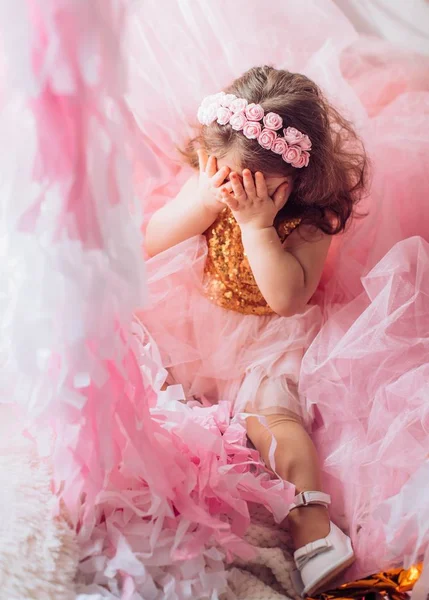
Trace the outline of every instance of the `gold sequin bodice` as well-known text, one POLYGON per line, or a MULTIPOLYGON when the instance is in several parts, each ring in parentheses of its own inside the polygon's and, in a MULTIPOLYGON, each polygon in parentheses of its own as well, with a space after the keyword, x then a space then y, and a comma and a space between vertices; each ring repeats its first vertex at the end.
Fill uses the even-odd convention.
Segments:
MULTIPOLYGON (((257 285, 253 275, 242 244, 240 228, 229 209, 225 209, 214 223, 205 233, 208 246, 208 255, 205 267, 204 282, 205 293, 211 301, 224 308, 245 314, 264 315, 270 315, 274 313, 266 302, 257 285)), ((277 232, 282 243, 295 228, 300 224, 300 219, 292 219, 282 222, 277 228, 277 232)))

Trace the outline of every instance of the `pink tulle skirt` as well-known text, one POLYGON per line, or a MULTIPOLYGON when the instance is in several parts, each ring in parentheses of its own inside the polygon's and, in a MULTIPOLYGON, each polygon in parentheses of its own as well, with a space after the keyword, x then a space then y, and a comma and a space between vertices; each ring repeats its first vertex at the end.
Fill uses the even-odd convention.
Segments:
POLYGON ((358 559, 352 571, 357 575, 418 559, 429 542, 429 522, 427 469, 429 462, 429 244, 417 236, 399 243, 377 264, 363 280, 364 291, 355 300, 338 310, 325 324, 304 357, 301 370, 300 393, 307 398, 307 403, 317 406, 318 415, 313 427, 313 435, 323 468, 326 489, 331 493, 334 502, 332 512, 351 533, 358 559))
POLYGON ((292 411, 307 424, 311 423, 312 414, 297 393, 301 364, 304 353, 320 329, 322 315, 319 306, 309 306, 303 313, 290 318, 276 316, 260 316, 240 314, 217 306, 205 297, 202 282, 207 250, 205 238, 200 235, 147 261, 148 284, 150 297, 149 305, 137 315, 146 324, 160 351, 162 362, 169 372, 169 383, 181 383, 187 397, 197 397, 204 402, 217 403, 224 400, 230 403, 232 415, 245 411, 264 415, 292 411))

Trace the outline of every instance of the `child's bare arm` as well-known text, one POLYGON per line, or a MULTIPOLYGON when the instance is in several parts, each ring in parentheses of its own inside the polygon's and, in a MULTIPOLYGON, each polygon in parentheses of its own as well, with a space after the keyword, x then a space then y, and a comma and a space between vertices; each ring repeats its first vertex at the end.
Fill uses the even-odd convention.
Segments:
POLYGON ((242 232, 244 245, 253 274, 260 290, 270 307, 278 314, 284 316, 291 316, 303 310, 315 292, 319 283, 330 245, 331 238, 321 232, 306 228, 293 232, 287 241, 286 248, 283 247, 274 228, 250 229, 243 228, 242 232))
POLYGON ((200 174, 192 177, 187 181, 175 199, 168 203, 154 214, 149 221, 146 233, 145 244, 146 250, 149 256, 154 256, 194 236, 199 235, 206 231, 216 219, 224 205, 217 200, 217 195, 229 174, 229 170, 226 166, 218 171, 215 157, 208 157, 205 152, 199 150, 200 174))
POLYGON ((291 234, 284 248, 273 224, 277 213, 287 202, 291 190, 289 182, 282 183, 270 198, 263 173, 257 172, 254 177, 249 170, 244 169, 242 182, 235 172, 231 173, 232 190, 229 194, 226 190, 221 191, 223 202, 230 207, 241 229, 243 245, 256 282, 266 301, 273 311, 282 316, 290 316, 302 311, 316 290, 319 283, 331 241, 330 237, 317 230, 306 227, 302 227, 291 234))

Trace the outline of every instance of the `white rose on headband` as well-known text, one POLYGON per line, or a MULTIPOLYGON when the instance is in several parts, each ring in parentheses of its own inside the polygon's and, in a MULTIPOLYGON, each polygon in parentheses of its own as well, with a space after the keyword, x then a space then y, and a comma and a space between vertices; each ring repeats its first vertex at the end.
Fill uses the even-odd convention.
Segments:
POLYGON ((248 139, 256 139, 258 138, 260 134, 262 129, 260 124, 259 122, 251 121, 247 121, 243 128, 243 132, 244 136, 248 139))
POLYGON ((246 100, 242 98, 237 98, 233 101, 232 101, 229 107, 231 111, 235 113, 244 111, 246 107, 248 104, 247 100, 246 100))
POLYGON ((283 125, 283 121, 279 114, 275 114, 277 113, 270 112, 264 117, 263 121, 266 128, 276 131, 280 129, 283 125))
POLYGON ((288 146, 285 140, 281 137, 277 137, 271 148, 272 151, 277 154, 282 155, 287 151, 288 147, 288 146))
POLYGON ((201 108, 205 108, 211 104, 212 102, 213 104, 213 96, 208 96, 204 98, 201 103, 201 108))
POLYGON ((291 163, 293 167, 298 168, 307 167, 309 163, 310 156, 308 152, 303 150, 299 158, 295 161, 291 163))
POLYGON ((233 114, 229 109, 221 106, 217 110, 217 122, 221 125, 225 125, 229 123, 231 118, 233 114))
POLYGON ((259 104, 251 103, 246 107, 245 112, 246 116, 249 121, 260 121, 264 116, 264 110, 259 104))
POLYGON ((213 101, 216 103, 221 104, 226 94, 223 91, 218 93, 213 96, 213 101))
POLYGON ((242 130, 245 125, 246 125, 247 121, 244 111, 240 112, 237 112, 232 115, 230 119, 230 124, 233 129, 237 131, 238 131, 242 130))
POLYGON ((308 136, 307 135, 303 135, 303 139, 299 140, 298 144, 302 150, 311 150, 312 144, 308 136))
POLYGON ((215 94, 205 97, 201 103, 201 107, 206 109, 210 107, 212 105, 216 105, 214 106, 219 107, 223 105, 223 101, 226 95, 225 92, 220 92, 216 94, 215 94))
POLYGON ((198 110, 197 116, 198 120, 201 124, 205 124, 206 116, 206 110, 204 106, 200 106, 198 110))
POLYGON ((211 95, 207 96, 202 100, 201 105, 202 108, 206 108, 211 104, 215 103, 216 101, 216 95, 211 95))
POLYGON ((304 136, 300 131, 293 127, 287 127, 289 128, 283 130, 284 136, 288 144, 297 144, 303 140, 304 136))
POLYGON ((213 103, 208 106, 204 108, 205 114, 205 119, 204 123, 205 125, 209 125, 214 122, 217 118, 217 112, 218 108, 217 104, 213 103))
POLYGON ((237 97, 233 94, 225 94, 222 99, 221 101, 221 105, 224 107, 229 108, 231 104, 237 97))
POLYGON ((263 129, 259 137, 258 136, 258 141, 259 143, 264 149, 271 150, 272 147, 277 137, 277 134, 271 129, 263 129))
POLYGON ((207 107, 201 106, 198 111, 197 115, 198 121, 202 124, 207 126, 211 124, 217 117, 217 109, 216 105, 212 104, 207 107))
POLYGON ((301 157, 301 149, 297 146, 289 146, 289 147, 286 151, 282 156, 284 161, 295 166, 295 164, 301 157))

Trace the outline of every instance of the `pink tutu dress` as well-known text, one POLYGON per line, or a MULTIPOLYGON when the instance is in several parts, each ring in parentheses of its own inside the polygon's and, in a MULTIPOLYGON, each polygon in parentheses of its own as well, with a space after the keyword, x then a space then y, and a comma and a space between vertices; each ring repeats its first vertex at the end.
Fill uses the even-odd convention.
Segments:
MULTIPOLYGON (((174 197, 190 173, 180 165, 175 148, 189 137, 201 97, 217 92, 251 66, 265 64, 305 73, 319 84, 328 98, 354 123, 364 142, 372 162, 372 186, 360 209, 369 216, 354 222, 345 234, 335 238, 314 303, 303 313, 287 320, 273 315, 237 311, 211 298, 207 287, 214 274, 206 271, 215 254, 210 231, 147 262, 150 297, 143 311, 143 320, 161 349, 162 359, 173 380, 183 385, 188 395, 206 398, 210 401, 228 400, 235 415, 249 405, 258 412, 290 409, 300 414, 315 440, 322 467, 325 490, 333 496, 332 520, 349 531, 358 557, 348 579, 422 559, 429 542, 429 200, 429 59, 376 38, 362 37, 334 1, 267 2, 255 16, 248 2, 169 3, 170 16, 166 20, 155 2, 147 2, 144 11, 136 7, 128 41, 132 72, 129 96, 144 142, 141 169, 136 175, 145 213, 144 224, 153 212, 174 197), (263 395, 260 386, 271 386, 263 395)), ((247 266, 240 275, 240 290, 246 290, 247 266)), ((232 231, 223 240, 234 240, 232 231)), ((247 295, 246 311, 252 306, 247 295)), ((235 267, 228 264, 228 276, 235 267)))

